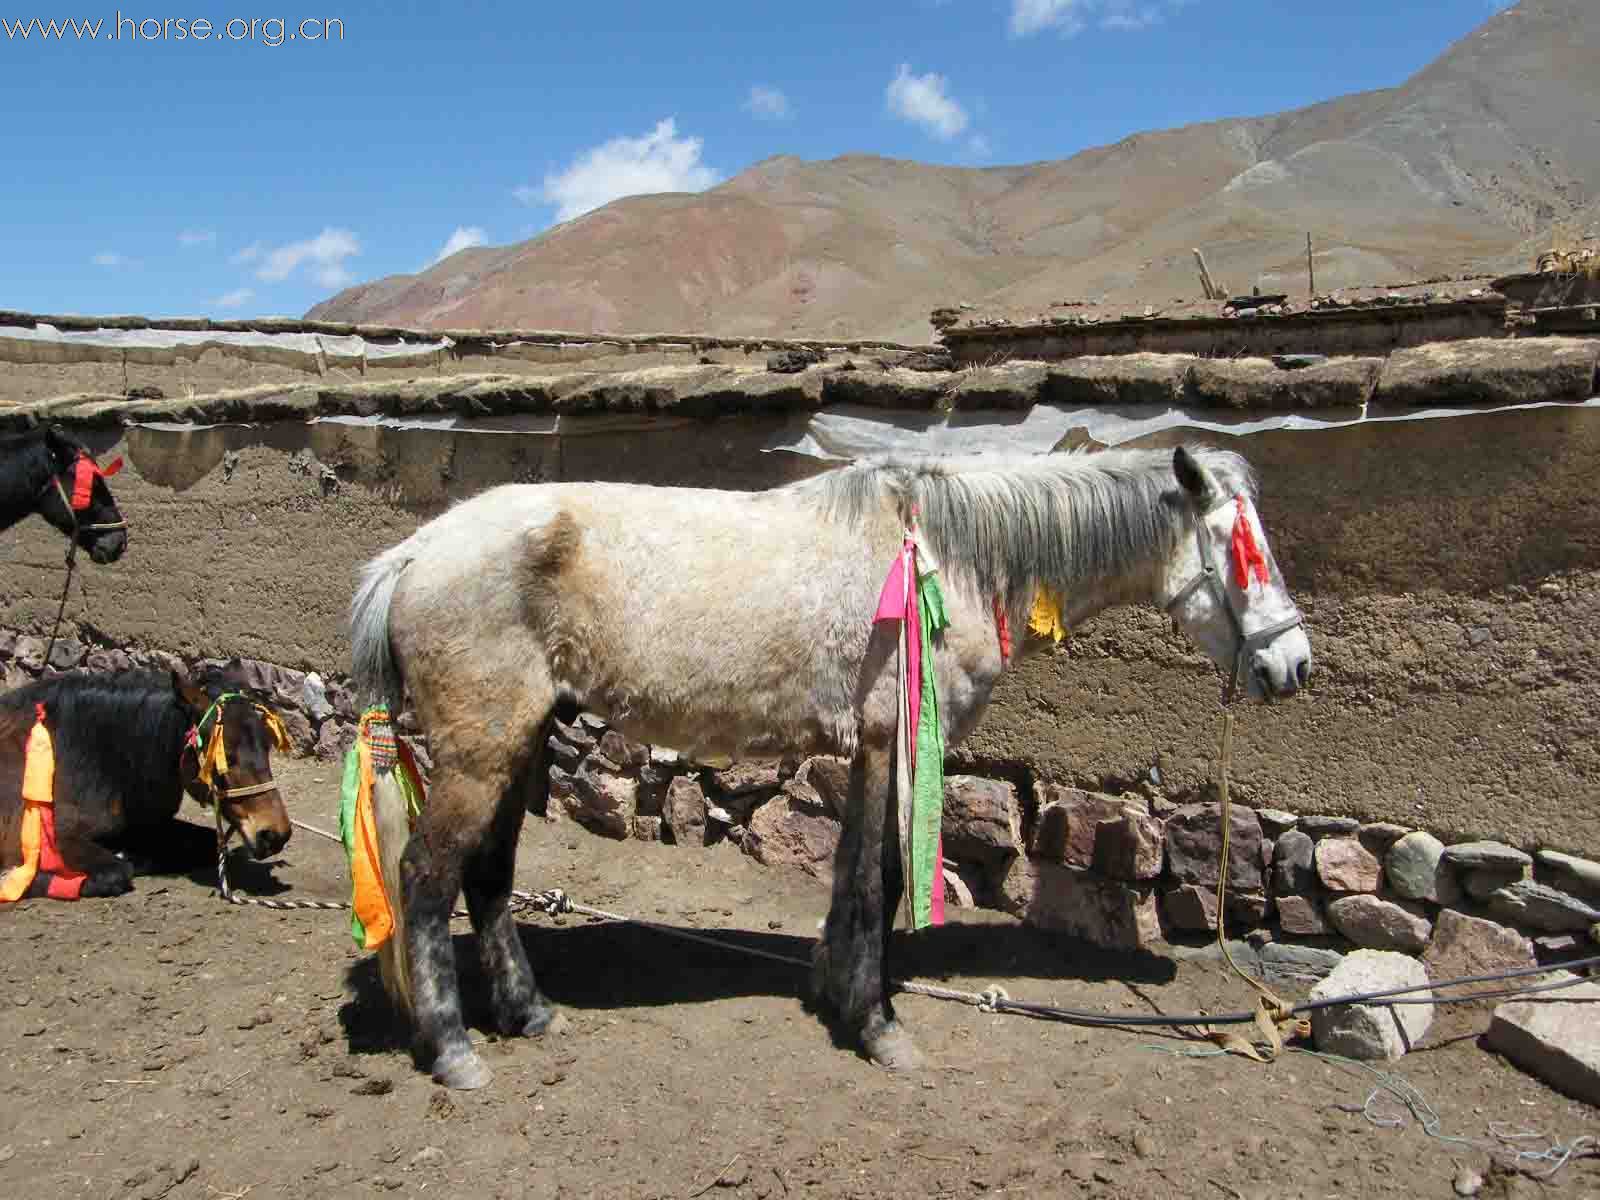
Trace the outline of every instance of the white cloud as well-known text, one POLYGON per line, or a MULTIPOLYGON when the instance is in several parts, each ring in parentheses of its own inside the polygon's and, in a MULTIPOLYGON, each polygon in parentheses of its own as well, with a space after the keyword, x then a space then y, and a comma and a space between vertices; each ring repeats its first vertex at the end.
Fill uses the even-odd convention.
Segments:
POLYGON ((243 265, 251 263, 259 259, 265 251, 264 244, 258 241, 238 251, 230 257, 229 262, 234 265, 243 265))
MULTIPOLYGON (((1157 0, 1012 0, 1009 30, 1014 37, 1026 37, 1048 29, 1056 29, 1064 36, 1071 36, 1083 31, 1092 20, 1104 29, 1128 32, 1142 30, 1161 22, 1163 18, 1162 4, 1157 0)), ((1167 8, 1178 9, 1187 6, 1192 0, 1165 0, 1167 8)))
POLYGON ((744 110, 759 118, 765 119, 782 120, 791 116, 791 109, 787 98, 781 90, 753 84, 743 105, 744 110))
POLYGON ((103 251, 93 255, 90 261, 95 266, 106 268, 115 268, 129 265, 129 260, 123 255, 117 252, 103 251))
POLYGON ((262 260, 256 274, 258 279, 268 282, 280 282, 290 277, 303 265, 309 266, 314 281, 325 287, 337 287, 349 282, 352 277, 343 264, 345 259, 360 253, 360 245, 356 236, 350 231, 328 227, 315 237, 291 243, 266 251, 254 246, 234 258, 239 261, 252 261, 259 256, 262 260), (254 252, 248 260, 241 257, 246 252, 254 252))
POLYGON ((250 302, 255 295, 254 289, 243 287, 228 292, 212 300, 213 307, 226 310, 239 308, 250 302))
POLYGON ((948 140, 960 134, 968 126, 969 118, 965 110, 947 94, 947 80, 934 72, 919 76, 912 73, 908 64, 902 64, 896 76, 887 87, 886 98, 889 110, 896 115, 919 125, 938 138, 948 140))
POLYGON ((527 204, 545 203, 557 206, 556 221, 566 221, 623 197, 644 194, 703 191, 720 181, 720 174, 701 162, 702 139, 677 135, 675 120, 669 117, 657 123, 652 133, 636 138, 620 136, 582 153, 562 172, 546 175, 541 188, 524 185, 514 190, 516 198, 527 204))
POLYGON ((482 227, 457 227, 428 265, 432 266, 465 249, 482 246, 488 244, 488 235, 482 227))
POLYGON ((216 244, 217 239, 216 231, 193 229, 181 231, 178 235, 178 240, 181 246, 188 247, 216 244))

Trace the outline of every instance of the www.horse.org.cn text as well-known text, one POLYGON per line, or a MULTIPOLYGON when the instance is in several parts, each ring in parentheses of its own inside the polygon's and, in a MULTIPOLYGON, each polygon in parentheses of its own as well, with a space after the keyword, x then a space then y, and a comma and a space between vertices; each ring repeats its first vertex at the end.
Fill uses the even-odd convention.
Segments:
POLYGON ((129 17, 118 10, 112 19, 15 17, 0 17, 0 38, 15 42, 87 42, 252 43, 274 47, 290 42, 344 42, 345 30, 341 18, 307 18, 296 21, 286 18, 237 17, 225 19, 174 17, 129 17))

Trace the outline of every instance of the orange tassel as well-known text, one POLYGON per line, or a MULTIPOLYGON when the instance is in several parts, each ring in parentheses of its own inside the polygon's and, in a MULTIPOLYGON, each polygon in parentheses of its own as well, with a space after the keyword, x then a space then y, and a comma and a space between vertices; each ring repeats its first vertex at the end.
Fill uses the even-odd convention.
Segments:
POLYGON ((52 805, 54 766, 53 745, 45 720, 44 706, 36 703, 36 722, 28 736, 22 789, 23 811, 21 830, 22 862, 0 878, 0 903, 13 903, 26 895, 39 869, 44 836, 44 807, 52 805))

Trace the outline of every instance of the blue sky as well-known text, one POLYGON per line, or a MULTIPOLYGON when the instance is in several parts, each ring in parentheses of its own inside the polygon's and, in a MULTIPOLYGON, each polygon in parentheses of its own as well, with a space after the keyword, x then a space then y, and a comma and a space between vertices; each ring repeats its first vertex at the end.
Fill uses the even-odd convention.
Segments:
POLYGON ((628 192, 703 189, 774 153, 821 159, 855 151, 941 163, 989 165, 1057 158, 1146 129, 1274 111, 1402 81, 1506 4, 1477 0, 821 0, 802 5, 604 0, 577 6, 487 2, 448 6, 298 0, 276 7, 20 8, 27 0, 0 0, 0 104, 7 113, 0 209, 0 307, 52 312, 234 315, 297 314, 351 282, 420 269, 450 247, 520 241, 567 217, 628 192), (15 35, 16 21, 101 21, 99 39, 15 35))

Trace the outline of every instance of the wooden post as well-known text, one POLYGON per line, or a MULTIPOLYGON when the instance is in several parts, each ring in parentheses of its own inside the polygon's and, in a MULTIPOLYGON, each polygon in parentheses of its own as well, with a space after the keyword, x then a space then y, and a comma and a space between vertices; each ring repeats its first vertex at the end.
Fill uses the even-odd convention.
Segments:
POLYGON ((1206 265, 1204 258, 1199 249, 1195 247, 1193 254, 1198 265, 1204 294, 1206 299, 1211 300, 1221 298, 1220 291, 1213 282, 1206 265))
POLYGON ((1314 299, 1316 294, 1312 239, 1312 235, 1308 232, 1306 236, 1306 252, 1307 258, 1310 298, 1314 299))

